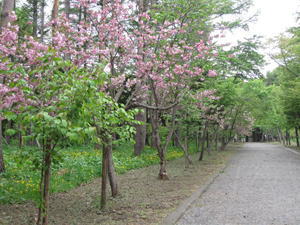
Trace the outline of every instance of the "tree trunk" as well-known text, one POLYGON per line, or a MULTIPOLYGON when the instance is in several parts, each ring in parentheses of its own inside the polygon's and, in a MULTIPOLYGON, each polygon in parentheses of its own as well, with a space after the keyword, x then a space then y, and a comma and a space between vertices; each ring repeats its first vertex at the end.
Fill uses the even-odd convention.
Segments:
MULTIPOLYGON (((1 17, 0 26, 0 32, 4 25, 10 21, 9 13, 13 10, 14 4, 14 0, 3 0, 2 3, 1 17)), ((3 156, 2 141, 2 119, 0 119, 0 173, 4 173, 5 172, 5 168, 3 156)), ((0 78, 0 84, 3 84, 3 78, 0 78)))
POLYGON ((101 148, 100 143, 96 142, 95 145, 95 150, 101 150, 101 148))
POLYGON ((50 178, 51 160, 51 143, 48 139, 47 141, 46 148, 45 162, 45 166, 44 183, 44 200, 43 215, 42 225, 46 225, 48 224, 49 206, 49 198, 50 182, 50 178))
POLYGON ((219 130, 220 124, 218 124, 213 136, 210 146, 209 152, 210 154, 213 149, 214 143, 215 141, 219 130))
POLYGON ((195 135, 195 145, 197 149, 198 143, 198 132, 196 130, 195 135))
POLYGON ((211 151, 209 151, 210 147, 209 142, 210 144, 210 136, 208 130, 207 133, 207 144, 206 142, 207 146, 208 155, 211 155, 211 151))
MULTIPOLYGON (((166 151, 168 145, 171 140, 174 130, 175 124, 175 120, 177 108, 177 104, 173 109, 172 116, 171 127, 165 143, 164 147, 162 148, 159 135, 158 113, 158 110, 154 110, 153 114, 151 119, 153 119, 153 127, 155 135, 155 139, 158 151, 158 154, 160 158, 160 167, 159 176, 158 174, 159 179, 165 180, 169 178, 168 177, 166 170, 166 159, 165 155, 166 151)), ((177 99, 178 98, 175 98, 175 102, 177 99)))
POLYGON ((298 128, 299 127, 295 126, 295 131, 296 137, 297 147, 299 147, 299 139, 298 132, 298 128))
MULTIPOLYGON (((140 121, 144 123, 143 125, 135 125, 136 130, 136 134, 134 136, 135 143, 134 148, 134 155, 140 155, 141 153, 141 151, 143 151, 145 147, 146 131, 146 123, 145 125, 146 119, 146 110, 143 110, 143 112, 140 110, 138 114, 135 116, 135 120, 136 120, 140 121)), ((143 96, 142 84, 143 83, 139 82, 136 85, 137 95, 139 96, 143 96)), ((144 12, 144 0, 140 0, 139 3, 139 13, 141 16, 144 12)), ((138 54, 143 58, 144 58, 143 47, 145 46, 139 46, 138 49, 138 54)), ((144 101, 143 97, 142 98, 137 101, 140 102, 144 101)), ((142 18, 139 18, 139 20, 142 20, 142 18)))
POLYGON ((200 126, 198 133, 198 149, 201 148, 202 139, 201 138, 201 128, 200 126))
POLYGON ((155 133, 152 125, 152 129, 151 142, 151 148, 154 148, 156 145, 155 137, 155 133))
MULTIPOLYGON (((57 18, 58 14, 59 0, 54 0, 53 8, 52 11, 52 15, 51 19, 53 20, 57 18)), ((53 38, 57 27, 57 24, 55 23, 53 23, 52 28, 52 36, 53 38)))
POLYGON ((190 166, 187 164, 192 164, 192 162, 189 156, 187 146, 187 137, 184 139, 186 139, 185 142, 185 147, 179 139, 178 140, 178 136, 175 131, 174 134, 185 154, 185 167, 187 168, 190 166))
POLYGON ((142 113, 141 109, 138 114, 135 116, 135 120, 140 121, 144 123, 143 125, 135 125, 136 130, 136 134, 134 136, 135 143, 134 148, 134 155, 136 156, 141 154, 141 151, 143 151, 145 147, 146 133, 146 124, 145 126, 146 120, 146 113, 144 109, 142 113))
POLYGON ((221 151, 225 150, 225 149, 228 144, 233 138, 228 136, 227 135, 226 140, 225 142, 225 137, 222 137, 221 140, 221 149, 219 150, 223 150, 221 151))
POLYGON ((2 142, 2 121, 0 118, 0 174, 5 172, 5 167, 3 155, 2 142))
POLYGON ((206 121, 204 127, 202 142, 201 147, 201 152, 200 154, 199 161, 202 161, 204 153, 205 145, 205 140, 206 134, 208 123, 208 121, 206 121))
POLYGON ((45 15, 44 11, 45 5, 45 0, 41 0, 41 26, 40 30, 41 36, 41 43, 45 42, 44 41, 44 21, 45 15))
POLYGON ((103 149, 102 166, 102 179, 101 196, 101 207, 103 210, 106 206, 106 192, 107 182, 108 164, 108 149, 106 143, 103 143, 103 149))
POLYGON ((22 131, 22 125, 23 124, 19 123, 19 127, 20 131, 18 135, 19 145, 20 150, 23 146, 23 142, 22 131))
POLYGON ((37 30, 38 20, 37 22, 38 18, 38 13, 37 6, 38 2, 37 0, 33 0, 32 5, 33 3, 33 25, 32 23, 33 27, 33 31, 32 35, 33 37, 37 37, 37 30))
POLYGON ((189 123, 186 128, 186 138, 185 136, 186 148, 188 152, 189 149, 189 135, 190 137, 189 130, 189 123))
MULTIPOLYGON (((11 140, 11 135, 7 133, 5 136, 7 143, 10 144, 11 140)), ((12 120, 8 120, 7 129, 11 129, 12 124, 12 120)))
POLYGON ((290 146, 291 146, 291 142, 290 133, 288 133, 289 145, 290 146))
POLYGON ((216 151, 218 151, 218 133, 217 131, 216 138, 216 151))
POLYGON ((108 147, 108 172, 110 185, 111 187, 112 197, 116 197, 119 193, 118 187, 117 184, 117 180, 114 166, 113 157, 112 145, 110 144, 108 147))
POLYGON ((225 148, 225 137, 221 137, 221 146, 220 150, 224 150, 225 148))
POLYGON ((1 19, 0 26, 0 30, 1 30, 3 26, 7 24, 7 23, 11 21, 10 20, 9 13, 12 12, 14 5, 14 0, 3 0, 2 2, 1 19))
POLYGON ((70 17, 70 0, 65 0, 64 5, 65 3, 65 10, 66 18, 69 19, 70 17))
POLYGON ((280 144, 281 143, 282 143, 281 137, 280 134, 278 126, 277 128, 277 132, 280 144))
POLYGON ((283 145, 286 146, 284 136, 283 136, 281 131, 279 127, 277 127, 280 137, 282 140, 283 145))
POLYGON ((160 165, 159 178, 162 179, 168 179, 168 176, 166 172, 166 163, 165 152, 164 152, 160 142, 159 132, 158 119, 158 110, 154 110, 153 115, 153 121, 154 127, 152 128, 154 131, 154 135, 155 141, 158 151, 158 155, 160 158, 160 165))
MULTIPOLYGON (((156 141, 155 134, 155 130, 154 126, 155 127, 154 123, 153 119, 154 121, 153 116, 154 112, 151 112, 150 110, 150 118, 152 130, 151 141, 151 148, 153 148, 157 146, 156 141)), ((161 145, 161 141, 159 137, 158 136, 159 140, 159 145, 161 145)))
MULTIPOLYGON (((44 173, 44 168, 45 168, 44 164, 45 160, 45 156, 43 155, 41 166, 41 178, 39 186, 40 188, 39 192, 40 196, 40 203, 44 202, 43 201, 43 189, 44 173)), ((42 212, 42 205, 39 205, 39 209, 38 214, 37 223, 35 224, 40 225, 42 212)), ((45 149, 43 147, 43 154, 45 149)))
POLYGON ((176 138, 175 146, 178 147, 180 147, 179 139, 181 143, 182 137, 182 125, 180 124, 178 124, 178 129, 177 127, 176 133, 178 137, 179 138, 176 138))
POLYGON ((148 130, 149 123, 147 122, 149 122, 148 117, 149 119, 149 109, 145 109, 146 111, 146 113, 145 126, 146 132, 145 145, 148 146, 150 146, 151 145, 149 141, 149 135, 150 137, 148 130))

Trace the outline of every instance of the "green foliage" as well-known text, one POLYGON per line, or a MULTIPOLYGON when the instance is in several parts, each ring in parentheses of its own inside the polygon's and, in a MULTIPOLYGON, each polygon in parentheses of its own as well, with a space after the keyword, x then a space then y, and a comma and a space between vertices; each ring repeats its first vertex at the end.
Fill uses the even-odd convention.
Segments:
MULTIPOLYGON (((117 104, 110 97, 99 91, 99 87, 103 86, 105 74, 103 71, 103 65, 94 65, 93 68, 78 68, 70 63, 54 56, 50 51, 48 55, 40 59, 45 65, 31 72, 31 74, 47 74, 47 76, 34 78, 35 89, 31 90, 31 86, 26 80, 22 80, 17 83, 11 83, 11 85, 16 86, 22 89, 27 99, 27 104, 21 107, 21 113, 16 114, 12 109, 6 109, 3 114, 9 119, 13 119, 17 122, 21 122, 24 127, 30 128, 31 134, 24 139, 32 139, 36 138, 42 142, 50 140, 55 144, 64 139, 81 143, 92 138, 96 142, 100 142, 101 139, 111 140, 113 133, 116 133, 123 139, 132 137, 134 131, 132 127, 135 113, 137 113, 137 109, 129 111, 125 111, 122 105, 117 104), (52 63, 48 60, 52 57, 52 63)), ((15 68, 12 65, 7 73, 21 73, 27 76, 23 68, 19 66, 15 68)), ((7 132, 13 133, 12 130, 7 132)))
POLYGON ((263 55, 258 52, 262 47, 260 39, 263 38, 255 35, 251 38, 247 38, 243 41, 238 41, 237 45, 232 47, 229 51, 222 50, 219 55, 220 60, 219 67, 223 68, 224 72, 224 75, 228 75, 233 76, 237 78, 243 79, 258 78, 262 76, 261 70, 265 63, 264 55, 263 55), (234 56, 231 58, 226 58, 229 54, 234 56))

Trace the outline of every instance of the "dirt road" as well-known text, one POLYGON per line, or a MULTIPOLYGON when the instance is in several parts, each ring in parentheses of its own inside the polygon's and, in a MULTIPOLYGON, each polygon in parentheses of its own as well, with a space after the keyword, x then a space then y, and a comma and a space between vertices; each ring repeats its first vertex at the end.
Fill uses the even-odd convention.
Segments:
POLYGON ((300 155, 296 152, 280 146, 261 143, 246 143, 239 153, 234 157, 225 169, 214 181, 202 195, 183 215, 176 224, 183 225, 192 225, 207 224, 211 225, 234 224, 300 224, 300 155))

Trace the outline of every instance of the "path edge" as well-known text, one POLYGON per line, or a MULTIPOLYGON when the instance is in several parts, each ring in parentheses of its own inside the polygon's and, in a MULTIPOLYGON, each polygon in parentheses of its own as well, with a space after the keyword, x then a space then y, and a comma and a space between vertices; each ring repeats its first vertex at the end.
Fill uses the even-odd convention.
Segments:
POLYGON ((173 211, 166 217, 165 218, 159 225, 173 225, 177 223, 177 222, 196 200, 201 197, 201 196, 215 180, 226 168, 231 162, 232 160, 239 151, 240 149, 236 151, 236 153, 220 168, 219 172, 217 172, 204 182, 205 183, 195 191, 190 197, 185 200, 173 211))

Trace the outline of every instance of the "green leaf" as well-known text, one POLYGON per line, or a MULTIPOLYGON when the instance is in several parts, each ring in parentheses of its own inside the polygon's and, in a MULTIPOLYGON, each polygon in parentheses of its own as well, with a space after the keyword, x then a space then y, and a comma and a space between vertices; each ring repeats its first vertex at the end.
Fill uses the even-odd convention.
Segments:
POLYGON ((66 120, 62 120, 62 124, 65 128, 66 126, 67 128, 68 124, 66 120))

